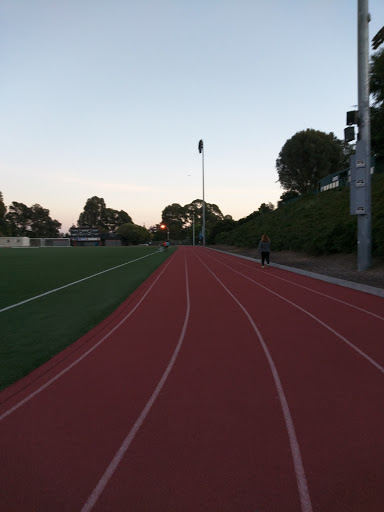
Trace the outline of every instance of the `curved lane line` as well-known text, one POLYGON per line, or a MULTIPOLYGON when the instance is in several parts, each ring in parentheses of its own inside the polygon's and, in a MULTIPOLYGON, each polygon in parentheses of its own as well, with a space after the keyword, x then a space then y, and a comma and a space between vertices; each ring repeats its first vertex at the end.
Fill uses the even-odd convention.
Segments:
POLYGON ((186 259, 185 260, 186 295, 187 301, 187 305, 183 327, 176 347, 169 363, 154 391, 137 420, 121 445, 111 462, 80 512, 90 512, 95 504, 117 468, 125 453, 128 449, 152 407, 165 383, 173 367, 183 342, 188 324, 190 313, 190 302, 188 274, 186 259))
POLYGON ((121 321, 117 324, 100 340, 91 348, 67 367, 43 385, 15 405, 0 416, 0 421, 1 421, 20 407, 37 395, 42 391, 48 387, 54 382, 65 374, 91 353, 98 347, 130 317, 143 301, 148 294, 161 276, 167 268, 172 260, 170 260, 159 274, 152 284, 139 301, 121 321))
POLYGON ((270 367, 278 393, 288 434, 293 460, 300 499, 302 512, 312 512, 312 507, 306 478, 299 446, 292 418, 284 391, 279 376, 276 366, 265 342, 259 330, 247 310, 208 266, 199 258, 201 262, 239 306, 247 317, 258 337, 270 367))
POLYGON ((22 305, 29 302, 48 295, 56 292, 71 286, 87 280, 105 273, 116 269, 129 264, 135 262, 153 255, 159 251, 157 251, 150 254, 140 258, 126 262, 117 266, 113 267, 92 275, 70 283, 60 287, 38 295, 25 300, 15 304, 8 306, 4 308, 0 309, 0 313, 22 305))
MULTIPOLYGON (((325 297, 341 303, 356 309, 384 321, 384 317, 381 316, 362 308, 344 301, 342 300, 310 288, 299 284, 281 277, 271 273, 270 277, 281 280, 298 287, 305 289, 314 293, 325 297)), ((253 266, 245 264, 239 261, 239 262, 235 261, 240 265, 245 266, 246 268, 254 270, 253 266)), ((259 270, 256 271, 260 272, 259 270)))
POLYGON ((293 306, 300 310, 312 318, 334 334, 363 357, 380 371, 384 374, 384 367, 382 366, 360 349, 346 338, 324 322, 317 317, 311 313, 288 299, 264 286, 259 283, 246 275, 236 270, 224 263, 219 260, 212 258, 214 260, 228 268, 234 272, 242 276, 248 280, 266 290, 272 294, 287 302, 293 306))

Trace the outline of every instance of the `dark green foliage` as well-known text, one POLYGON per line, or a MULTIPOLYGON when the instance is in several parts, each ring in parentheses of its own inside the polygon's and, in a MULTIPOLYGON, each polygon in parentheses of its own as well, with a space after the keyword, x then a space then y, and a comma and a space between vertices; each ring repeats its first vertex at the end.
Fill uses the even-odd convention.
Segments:
POLYGON ((29 207, 22 203, 16 202, 12 202, 7 213, 4 218, 5 222, 5 229, 9 236, 24 236, 41 238, 52 237, 58 237, 61 223, 56 220, 51 219, 49 210, 44 208, 38 204, 35 204, 29 207))
MULTIPOLYGON (((187 211, 185 205, 184 207, 177 203, 175 203, 165 207, 162 213, 162 223, 166 225, 170 233, 170 237, 174 240, 181 240, 185 238, 184 228, 187 221, 187 211)), ((166 233, 163 231, 164 235, 166 233)))
POLYGON ((374 175, 374 179, 372 183, 372 250, 373 254, 383 256, 384 254, 384 173, 374 175))
POLYGON ((117 228, 116 233, 121 236, 125 245, 133 245, 144 244, 150 240, 150 234, 148 230, 144 227, 131 223, 127 223, 122 225, 117 228))
POLYGON ((278 206, 280 206, 284 203, 288 201, 296 200, 299 196, 298 192, 297 192, 290 190, 285 192, 280 196, 280 200, 278 202, 278 206))
POLYGON ((83 210, 80 214, 77 223, 79 227, 85 226, 86 227, 98 227, 103 232, 114 232, 120 226, 127 223, 132 223, 132 218, 123 210, 118 211, 111 208, 106 207, 105 199, 94 196, 87 200, 83 210))
MULTIPOLYGON (((202 212, 203 200, 196 199, 189 204, 182 206, 176 203, 166 206, 162 212, 161 223, 150 227, 149 230, 154 241, 160 240, 164 240, 167 232, 160 227, 162 223, 166 226, 171 240, 190 240, 192 243, 193 233, 193 223, 195 227, 195 236, 197 238, 202 228, 202 212)), ((206 239, 207 241, 212 238, 211 232, 215 225, 225 218, 221 211, 217 205, 205 202, 206 239)))
POLYGON ((207 239, 207 244, 214 243, 215 238, 220 234, 223 234, 227 232, 231 232, 235 227, 236 225, 236 221, 235 221, 231 218, 224 218, 223 220, 219 221, 215 224, 213 226, 211 230, 207 239))
POLYGON ((375 104, 379 106, 384 104, 384 49, 382 49, 377 52, 371 57, 370 70, 370 91, 374 99, 375 104))
MULTIPOLYGON (((334 189, 317 194, 308 194, 301 197, 295 202, 283 204, 276 210, 269 213, 256 215, 248 222, 238 221, 236 228, 229 232, 221 232, 215 238, 215 244, 226 244, 253 248, 257 247, 262 234, 266 233, 270 236, 272 249, 276 251, 287 250, 303 252, 313 255, 354 252, 357 248, 357 217, 350 215, 349 208, 350 201, 349 194, 349 187, 334 189)), ((372 223, 373 255, 384 255, 384 174, 375 174, 372 178, 372 223)))
POLYGON ((0 236, 5 236, 7 231, 5 215, 6 215, 6 207, 3 201, 3 198, 1 190, 0 192, 0 236))
POLYGON ((384 49, 381 49, 372 56, 370 68, 370 89, 374 101, 374 105, 371 109, 371 139, 372 153, 376 159, 376 168, 377 172, 384 172, 384 49))
POLYGON ((343 142, 337 139, 333 133, 328 134, 314 129, 308 129, 297 133, 286 142, 280 152, 276 162, 276 167, 279 177, 280 184, 285 190, 294 191, 300 194, 305 194, 316 188, 320 179, 330 174, 348 166, 347 158, 350 148, 343 142))

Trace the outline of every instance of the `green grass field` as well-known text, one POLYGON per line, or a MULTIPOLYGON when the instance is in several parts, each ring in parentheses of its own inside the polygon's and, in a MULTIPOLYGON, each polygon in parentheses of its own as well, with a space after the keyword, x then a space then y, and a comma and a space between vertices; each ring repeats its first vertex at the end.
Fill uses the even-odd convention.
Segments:
POLYGON ((0 390, 6 387, 48 360, 87 332, 114 311, 176 248, 172 248, 165 252, 159 252, 158 247, 83 247, 73 248, 8 249, 0 249, 0 310, 21 302, 107 270, 111 270, 36 299, 0 312, 0 390))

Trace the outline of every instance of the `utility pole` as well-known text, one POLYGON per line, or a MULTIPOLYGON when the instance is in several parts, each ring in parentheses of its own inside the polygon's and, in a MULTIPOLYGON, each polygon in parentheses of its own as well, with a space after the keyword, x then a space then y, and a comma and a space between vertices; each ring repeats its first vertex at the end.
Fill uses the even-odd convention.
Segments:
POLYGON ((200 140, 199 143, 198 147, 199 151, 202 155, 202 192, 203 196, 202 203, 202 236, 203 246, 207 245, 206 244, 205 229, 205 197, 204 176, 204 145, 203 140, 200 140))
POLYGON ((360 212, 356 212, 358 219, 358 271, 362 271, 368 269, 372 263, 372 219, 371 192, 371 144, 370 121, 369 90, 369 34, 368 25, 370 20, 370 16, 368 12, 368 0, 358 0, 358 104, 359 136, 356 145, 356 153, 354 169, 355 176, 351 176, 351 186, 355 186, 362 199, 360 212))

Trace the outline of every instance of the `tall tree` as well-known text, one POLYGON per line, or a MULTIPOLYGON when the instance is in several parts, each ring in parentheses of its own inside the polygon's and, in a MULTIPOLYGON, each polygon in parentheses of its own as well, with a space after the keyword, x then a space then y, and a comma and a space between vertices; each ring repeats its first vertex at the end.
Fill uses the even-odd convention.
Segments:
MULTIPOLYGON (((215 204, 205 202, 205 218, 206 238, 209 243, 211 238, 210 234, 212 230, 215 225, 223 220, 224 216, 221 211, 219 207, 215 204)), ((202 229, 202 211, 203 201, 199 199, 196 199, 191 203, 185 206, 187 214, 187 218, 190 228, 192 225, 193 217, 194 214, 196 233, 197 237, 202 229)), ((188 231, 191 237, 191 227, 188 231)))
POLYGON ((128 223, 132 223, 132 218, 125 211, 121 210, 120 211, 109 208, 105 208, 102 212, 100 220, 99 225, 109 231, 113 232, 120 226, 128 223))
POLYGON ((82 213, 80 215, 77 223, 79 227, 96 227, 100 225, 100 221, 104 213, 106 206, 104 199, 94 196, 87 200, 82 213))
POLYGON ((5 236, 7 230, 6 227, 6 221, 5 217, 7 209, 4 203, 3 198, 2 192, 0 190, 0 236, 5 236))
POLYGON ((5 217, 8 224, 9 236, 28 236, 30 233, 30 227, 32 214, 31 209, 24 204, 19 202, 13 201, 9 207, 8 212, 5 217))
POLYGON ((176 202, 171 205, 166 206, 162 212, 162 221, 167 227, 170 233, 170 238, 178 240, 183 239, 185 235, 185 227, 187 219, 186 209, 176 202))
POLYGON ((30 237, 42 238, 57 237, 60 235, 59 229, 61 228, 61 223, 56 220, 53 220, 50 216, 50 211, 44 208, 37 203, 30 208, 31 212, 30 229, 30 237))
POLYGON ((277 169, 281 186, 286 190, 296 191, 300 194, 304 194, 317 188, 319 180, 327 175, 340 170, 348 166, 346 155, 347 150, 344 143, 335 137, 333 133, 328 134, 314 129, 308 129, 297 133, 291 139, 287 140, 280 152, 276 164, 277 169))
POLYGON ((370 90, 373 97, 373 105, 371 108, 371 134, 372 152, 376 159, 376 166, 384 169, 384 48, 372 55, 370 66, 370 90))
POLYGON ((120 226, 127 223, 132 223, 132 219, 128 214, 128 213, 122 210, 118 211, 111 208, 107 208, 104 199, 94 196, 87 200, 83 210, 80 214, 77 223, 78 227, 98 227, 102 231, 115 231, 120 226))
POLYGON ((11 236, 24 236, 42 238, 57 237, 60 235, 59 228, 61 227, 61 223, 51 218, 49 210, 37 204, 29 207, 22 203, 16 202, 13 201, 6 216, 6 220, 8 224, 8 231, 11 236))

